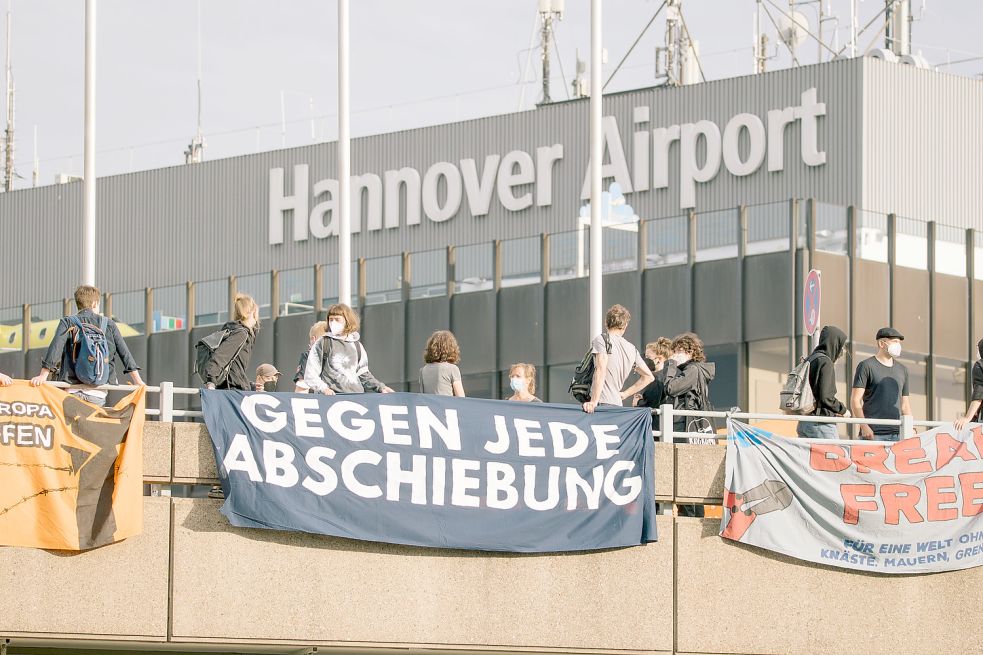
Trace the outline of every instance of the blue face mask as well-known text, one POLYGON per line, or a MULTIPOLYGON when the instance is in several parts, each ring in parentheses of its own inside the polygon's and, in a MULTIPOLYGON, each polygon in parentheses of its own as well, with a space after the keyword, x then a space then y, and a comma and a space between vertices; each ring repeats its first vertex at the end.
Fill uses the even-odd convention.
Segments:
POLYGON ((510 380, 510 385, 511 389, 515 392, 521 392, 526 390, 527 386, 526 379, 517 377, 511 377, 510 380))

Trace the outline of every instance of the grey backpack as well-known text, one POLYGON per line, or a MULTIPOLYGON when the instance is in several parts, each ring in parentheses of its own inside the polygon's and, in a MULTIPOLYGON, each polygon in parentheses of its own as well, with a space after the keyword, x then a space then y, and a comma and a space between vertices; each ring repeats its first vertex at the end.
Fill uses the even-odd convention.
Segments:
MULTIPOLYGON (((810 367, 813 360, 809 357, 801 359, 799 364, 787 374, 786 380, 780 393, 779 406, 783 413, 793 415, 810 415, 816 410, 816 402, 812 388, 809 382, 810 367)), ((822 352, 817 355, 826 356, 822 352)))

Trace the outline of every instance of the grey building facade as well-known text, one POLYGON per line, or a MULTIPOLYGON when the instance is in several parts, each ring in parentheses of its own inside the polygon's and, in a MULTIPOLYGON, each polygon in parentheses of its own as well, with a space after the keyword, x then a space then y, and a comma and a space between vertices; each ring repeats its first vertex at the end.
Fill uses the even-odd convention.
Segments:
MULTIPOLYGON (((809 266, 823 270, 823 319, 850 332, 854 359, 863 355, 877 328, 892 322, 907 333, 906 356, 921 383, 913 394, 916 415, 950 419, 953 407, 964 404, 976 322, 977 229, 983 230, 983 82, 869 59, 854 59, 678 88, 645 89, 605 97, 605 184, 613 195, 611 229, 605 230, 605 303, 621 302, 634 311, 629 336, 639 342, 692 329, 702 335, 721 372, 713 387, 715 404, 772 411, 779 378, 804 346, 798 294, 809 266)), ((542 396, 563 402, 570 371, 587 346, 587 232, 580 223, 588 165, 587 108, 585 100, 560 103, 521 113, 357 139, 352 147, 356 187, 354 253, 363 332, 374 373, 394 386, 413 389, 424 341, 433 329, 454 329, 464 350, 465 387, 474 395, 499 396, 509 364, 520 360, 538 365, 542 396)), ((253 358, 292 371, 314 316, 336 293, 334 143, 99 179, 97 280, 113 313, 140 334, 129 337, 151 380, 189 381, 190 345, 225 315, 233 291, 252 292, 269 318, 253 358)), ((61 316, 80 269, 81 184, 70 184, 0 194, 7 275, 0 300, 0 323, 9 326, 0 368, 21 376, 36 369, 43 337, 23 328, 61 316)))

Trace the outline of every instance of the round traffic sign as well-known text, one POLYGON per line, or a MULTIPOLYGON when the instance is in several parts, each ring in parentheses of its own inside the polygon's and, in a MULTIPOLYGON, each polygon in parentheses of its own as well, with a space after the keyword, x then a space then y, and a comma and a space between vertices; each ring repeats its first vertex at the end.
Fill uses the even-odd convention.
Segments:
POLYGON ((812 268, 807 276, 805 282, 803 292, 803 322, 806 333, 810 336, 814 334, 819 327, 821 302, 821 276, 820 271, 812 268))

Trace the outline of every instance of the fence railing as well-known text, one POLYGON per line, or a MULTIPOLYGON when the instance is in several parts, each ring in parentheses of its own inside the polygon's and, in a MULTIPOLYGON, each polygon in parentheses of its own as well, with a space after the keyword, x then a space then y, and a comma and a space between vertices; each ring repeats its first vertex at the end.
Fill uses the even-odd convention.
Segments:
MULTIPOLYGON (((156 385, 145 385, 147 394, 159 394, 159 408, 147 408, 145 412, 147 416, 157 417, 159 421, 170 422, 176 417, 196 418, 202 418, 204 414, 200 411, 175 409, 174 397, 180 395, 197 396, 201 389, 189 387, 176 387, 173 382, 166 381, 156 385)), ((97 390, 131 392, 137 389, 137 385, 102 385, 95 387, 89 387, 97 390)), ((69 384, 64 382, 50 381, 45 383, 60 388, 71 388, 69 384)))

